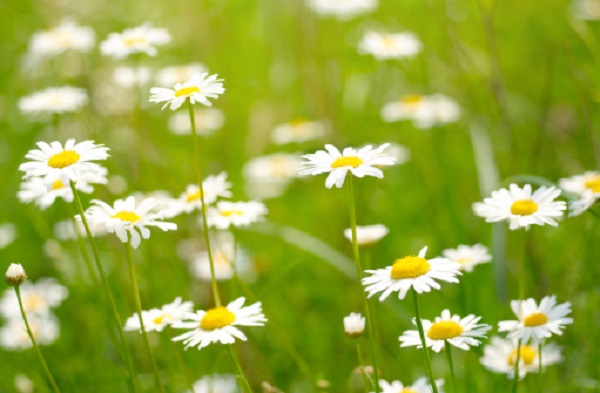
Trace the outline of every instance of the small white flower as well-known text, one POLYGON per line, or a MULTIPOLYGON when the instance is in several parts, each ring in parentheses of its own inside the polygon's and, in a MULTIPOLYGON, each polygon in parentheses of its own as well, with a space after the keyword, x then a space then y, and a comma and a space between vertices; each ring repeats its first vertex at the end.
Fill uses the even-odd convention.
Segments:
POLYGON ((231 344, 235 342, 236 338, 244 341, 248 340, 245 335, 237 326, 263 326, 267 320, 262 312, 262 307, 260 302, 244 307, 245 298, 241 297, 230 303, 226 307, 220 306, 206 311, 200 310, 195 313, 187 314, 185 320, 173 324, 173 328, 191 329, 191 330, 179 336, 173 338, 173 341, 183 341, 185 348, 193 347, 197 346, 199 350, 212 343, 231 344))
MULTIPOLYGON (((211 243, 211 248, 214 265, 214 273, 217 281, 222 281, 232 279, 235 273, 246 282, 252 281, 255 275, 254 267, 250 258, 244 250, 240 247, 236 247, 234 236, 231 232, 225 231, 218 231, 212 236, 211 243)), ((190 271, 194 277, 206 281, 210 281, 212 276, 209 257, 207 250, 197 252, 193 252, 187 258, 190 262, 190 271)))
POLYGON ((600 172, 596 171, 588 171, 581 175, 577 175, 567 178, 561 178, 558 183, 561 189, 569 193, 575 194, 579 196, 584 196, 591 192, 593 196, 600 197, 600 172))
POLYGON ((322 122, 299 118, 276 126, 271 133, 271 139, 275 144, 302 143, 310 140, 322 138, 326 132, 326 127, 322 122))
POLYGON ((123 59, 132 54, 144 53, 150 56, 155 56, 159 52, 155 47, 167 44, 171 42, 171 37, 167 30, 163 28, 153 28, 148 24, 137 27, 126 29, 121 33, 111 33, 105 41, 101 42, 100 47, 102 55, 110 56, 118 60, 123 59))
POLYGON ((411 152, 408 148, 402 145, 395 143, 391 143, 388 149, 388 153, 396 159, 395 165, 399 165, 404 164, 410 160, 411 152))
POLYGON ((458 283, 456 276, 463 274, 459 271, 460 265, 445 258, 424 259, 428 247, 423 247, 417 256, 409 256, 396 260, 394 264, 383 269, 373 270, 366 270, 372 275, 362 279, 362 283, 365 287, 369 298, 378 293, 383 292, 379 299, 381 301, 385 300, 391 293, 397 291, 399 299, 404 299, 409 289, 413 288, 417 293, 430 292, 432 288, 438 290, 442 287, 434 280, 440 280, 453 283, 458 283))
POLYGON ((571 311, 571 303, 567 302, 557 305, 555 295, 543 297, 538 306, 533 298, 525 300, 515 300, 511 301, 511 308, 519 320, 503 321, 499 322, 499 326, 498 330, 501 332, 509 332, 507 338, 521 339, 523 345, 531 340, 534 345, 536 345, 554 334, 561 335, 565 325, 573 323, 573 319, 567 316, 571 311))
POLYGON ((4 249, 9 245, 13 243, 16 238, 18 233, 14 224, 10 223, 4 223, 0 225, 0 250, 4 249))
POLYGON ((11 263, 8 268, 5 275, 5 280, 7 284, 14 286, 20 285, 24 282, 27 277, 27 275, 24 269, 21 264, 17 264, 11 263))
MULTIPOLYGON (((418 378, 411 386, 405 385, 400 381, 396 381, 388 382, 382 379, 379 380, 379 384, 382 390, 381 393, 432 393, 432 388, 427 377, 418 378)), ((435 382, 439 393, 443 393, 444 379, 437 379, 435 382)))
POLYGON ((460 269, 467 272, 473 271, 474 267, 477 265, 490 262, 492 258, 486 247, 480 244, 477 244, 472 246, 464 245, 460 245, 455 249, 447 249, 442 252, 443 257, 447 258, 459 264, 460 264, 460 269))
POLYGON ((72 21, 64 20, 56 27, 48 30, 35 33, 30 40, 27 57, 34 62, 39 59, 52 57, 63 53, 70 50, 81 52, 89 52, 92 48, 94 44, 95 34, 92 28, 79 26, 72 21))
POLYGON ((211 375, 205 376, 195 382, 193 386, 193 390, 187 391, 187 393, 238 393, 239 391, 237 381, 235 376, 228 374, 215 374, 211 375))
POLYGON ((218 201, 216 206, 209 207, 207 214, 208 226, 220 229, 227 229, 231 226, 239 227, 242 226, 246 226, 252 223, 263 220, 268 211, 266 207, 263 203, 255 201, 241 202, 218 201))
POLYGON ((157 74, 155 80, 159 86, 174 86, 178 84, 181 84, 189 80, 196 74, 200 74, 207 73, 208 71, 207 67, 200 63, 193 63, 185 65, 174 66, 161 69, 157 74))
MULTIPOLYGON (((457 315, 452 315, 448 309, 442 311, 441 316, 436 318, 433 322, 423 319, 421 320, 425 334, 426 347, 430 347, 434 352, 439 352, 444 348, 446 340, 450 344, 458 348, 465 350, 469 350, 471 346, 477 346, 481 344, 480 339, 485 338, 487 333, 492 327, 486 324, 477 324, 481 318, 474 315, 469 315, 463 318, 457 315)), ((422 349, 422 344, 418 330, 407 330, 399 338, 402 347, 415 346, 422 349)), ((412 321, 416 326, 416 320, 412 321)))
POLYGON ((347 335, 352 338, 361 336, 364 332, 365 328, 365 317, 361 314, 352 312, 347 316, 343 318, 344 330, 347 335))
MULTIPOLYGON (((165 305, 159 309, 155 308, 147 311, 143 310, 142 313, 142 318, 145 329, 147 332, 154 331, 162 332, 166 326, 170 326, 183 319, 185 315, 193 311, 193 305, 191 301, 182 302, 181 297, 177 297, 173 302, 165 305)), ((127 319, 124 329, 127 331, 136 331, 141 332, 141 327, 138 314, 136 313, 127 319)))
MULTIPOLYGON (((208 136, 223 127, 225 120, 225 116, 221 110, 214 108, 202 108, 194 110, 194 113, 196 129, 198 135, 208 136)), ((176 135, 191 135, 191 127, 189 115, 187 112, 176 112, 169 120, 169 130, 176 135)))
POLYGON ((150 68, 141 66, 136 68, 124 66, 120 66, 115 69, 113 73, 113 79, 116 84, 124 88, 130 88, 134 86, 145 86, 149 81, 151 76, 151 72, 150 68))
POLYGON ((51 87, 20 99, 18 105, 21 112, 26 115, 37 115, 60 114, 78 111, 88 104, 88 95, 85 89, 66 86, 62 87, 51 87))
POLYGON ((173 89, 159 87, 155 87, 150 90, 151 94, 149 101, 156 103, 166 102, 161 109, 170 106, 170 110, 176 110, 189 99, 192 104, 199 102, 206 106, 212 106, 212 103, 207 99, 211 98, 215 99, 226 91, 223 87, 223 79, 218 79, 217 73, 209 76, 207 72, 202 74, 196 74, 188 81, 181 84, 176 84, 173 89))
POLYGON ((497 191, 492 192, 491 197, 485 198, 483 203, 477 203, 473 205, 473 209, 476 215, 486 218, 486 222, 492 222, 507 221, 510 223, 509 228, 515 230, 521 227, 528 228, 531 224, 541 225, 548 224, 554 226, 559 226, 555 219, 563 216, 563 211, 567 209, 565 201, 553 201, 560 195, 561 190, 554 187, 547 188, 544 185, 532 193, 532 187, 528 183, 521 188, 515 184, 511 184, 508 190, 503 188, 497 191))
MULTIPOLYGON (((32 347, 32 343, 25 326, 24 321, 20 318, 12 318, 8 319, 6 324, 0 328, 0 346, 7 350, 24 350, 32 347)), ((28 316, 28 320, 31 331, 38 345, 49 345, 56 341, 60 334, 60 330, 57 318, 50 314, 28 316)))
POLYGON ((400 100, 388 103, 381 109, 381 115, 384 121, 389 122, 394 122, 404 120, 412 120, 414 125, 418 128, 423 129, 428 129, 437 125, 442 125, 455 122, 459 119, 461 112, 459 105, 454 101, 444 95, 438 94, 427 96, 413 94, 402 97, 400 100))
MULTIPOLYGON (((104 229, 109 233, 115 233, 120 240, 124 243, 130 242, 132 248, 137 248, 141 242, 141 238, 148 239, 150 236, 150 230, 146 227, 154 226, 164 231, 177 230, 177 224, 161 221, 163 215, 152 211, 162 202, 153 198, 143 199, 140 203, 136 204, 135 197, 131 196, 124 200, 116 200, 113 207, 102 201, 96 199, 90 202, 95 205, 87 209, 85 213, 92 232, 95 232, 96 228, 104 229)), ((82 219, 78 215, 77 219, 82 219)))
MULTIPOLYGON (((513 339, 504 339, 495 336, 491 338, 491 343, 484 347, 484 354, 480 361, 481 364, 489 370, 498 373, 505 373, 509 379, 514 378, 514 374, 517 355, 518 341, 513 339)), ((522 344, 520 349, 519 364, 519 379, 524 378, 526 374, 531 372, 535 373, 539 372, 539 365, 540 359, 538 347, 522 344)), ((542 368, 558 363, 562 360, 560 348, 551 342, 550 344, 542 346, 542 368)))
MULTIPOLYGON (((24 309, 28 317, 41 317, 46 316, 50 312, 52 308, 59 306, 68 295, 68 289, 61 285, 54 279, 50 278, 41 279, 34 283, 30 281, 25 281, 20 287, 21 295, 24 309)), ((21 315, 17 297, 13 289, 6 290, 0 299, 0 314, 9 319, 20 319, 21 315)))
POLYGON ((569 212, 568 216, 570 217, 577 216, 583 213, 592 207, 600 198, 597 196, 595 196, 593 192, 589 191, 590 192, 585 193, 578 199, 569 202, 569 212))
POLYGON ((25 172, 24 179, 32 177, 43 177, 46 184, 52 184, 59 178, 65 185, 72 181, 76 183, 83 176, 87 173, 103 173, 105 170, 99 165, 90 161, 105 160, 109 157, 107 153, 109 149, 103 145, 97 145, 92 141, 87 141, 76 143, 74 139, 68 139, 63 148, 61 143, 56 141, 49 144, 45 142, 37 142, 39 149, 30 150, 25 157, 33 161, 22 163, 18 169, 25 172))
POLYGON ((246 181, 247 193, 253 197, 261 199, 274 198, 282 195, 290 181, 298 176, 297 169, 303 161, 297 156, 299 155, 282 153, 277 153, 269 155, 257 157, 250 159, 244 166, 244 174, 246 181))
MULTIPOLYGON (((366 246, 371 245, 376 243, 384 237, 389 233, 389 229, 385 226, 381 224, 374 224, 376 225, 360 226, 356 226, 357 236, 357 241, 359 245, 366 246)), ((344 235, 348 240, 352 242, 352 228, 348 228, 344 230, 344 235)))
MULTIPOLYGON (((183 213, 190 213, 197 209, 201 209, 202 205, 200 189, 197 184, 190 184, 178 199, 172 200, 169 207, 165 213, 166 217, 173 217, 183 213)), ((218 198, 228 198, 232 196, 230 189, 233 185, 227 179, 227 172, 222 172, 218 175, 212 175, 205 178, 202 183, 202 188, 204 192, 204 202, 207 206, 215 203, 218 198)))
POLYGON ((361 178, 365 176, 373 176, 379 178, 383 178, 383 172, 377 166, 387 166, 395 164, 395 158, 383 151, 390 145, 386 143, 373 150, 370 144, 358 150, 350 147, 346 148, 341 152, 335 147, 329 144, 325 145, 326 151, 320 150, 313 154, 307 154, 303 156, 306 160, 299 169, 299 176, 316 175, 324 173, 329 173, 325 183, 327 188, 331 188, 335 185, 338 189, 342 187, 346 176, 349 171, 351 175, 361 178))
POLYGON ((307 0, 308 6, 316 13, 323 16, 334 16, 340 19, 344 20, 352 18, 361 14, 372 12, 377 8, 378 2, 377 0, 307 0))
POLYGON ((367 31, 361 40, 358 49, 359 53, 372 55, 378 60, 397 59, 413 57, 421 51, 422 44, 414 34, 406 32, 400 33, 381 33, 374 31, 367 31))

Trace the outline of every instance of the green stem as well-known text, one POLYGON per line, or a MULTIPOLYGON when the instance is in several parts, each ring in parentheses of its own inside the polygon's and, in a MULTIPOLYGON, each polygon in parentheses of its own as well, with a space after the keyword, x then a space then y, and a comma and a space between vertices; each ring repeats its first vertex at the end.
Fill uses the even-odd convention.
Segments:
POLYGON ((543 389, 542 388, 543 383, 542 370, 542 343, 540 342, 538 346, 538 356, 539 360, 538 371, 538 392, 541 393, 543 389))
POLYGON ((70 185, 73 192, 76 207, 79 213, 87 235, 91 245, 95 263, 98 271, 107 297, 111 306, 113 312, 114 320, 117 326, 125 359, 129 373, 129 389, 133 392, 137 392, 137 389, 135 381, 135 373, 131 357, 127 346, 123 329, 123 325, 117 309, 116 305, 100 260, 99 254, 89 227, 81 202, 79 195, 75 187, 75 183, 71 180, 70 185))
POLYGON ((207 209, 204 200, 204 195, 202 177, 200 165, 200 153, 194 115, 193 105, 188 98, 188 109, 190 120, 193 140, 195 159, 195 166, 198 185, 200 192, 200 196, 202 215, 201 213, 203 228, 203 233, 209 259, 212 285, 216 306, 219 307, 221 303, 215 272, 214 263, 210 242, 209 230, 206 215, 207 209))
POLYGON ((152 366, 156 386, 161 393, 165 392, 161 382, 160 375, 149 339, 147 331, 146 331, 142 316, 142 308, 138 283, 133 258, 130 235, 128 232, 128 241, 126 245, 127 251, 127 260, 131 282, 133 287, 133 292, 136 308, 144 342, 149 355, 149 359, 152 366))
POLYGON ((425 359, 428 374, 430 381, 431 387, 434 393, 439 393, 433 375, 431 362, 427 348, 424 331, 423 328, 419 313, 417 297, 417 292, 413 287, 412 291, 413 295, 413 301, 415 309, 416 321, 425 359))
POLYGON ((76 234, 77 242, 80 249, 80 252, 83 258, 89 273, 93 286, 98 288, 99 284, 98 279, 95 272, 87 249, 83 239, 77 227, 77 222, 72 214, 71 220, 75 234, 76 234))
POLYGON ((55 393, 60 393, 60 390, 57 385, 43 356, 38 346, 31 329, 24 309, 23 307, 21 295, 19 286, 15 284, 14 288, 17 296, 21 314, 26 327, 27 332, 32 342, 33 346, 45 372, 52 386, 55 393))
POLYGON ((360 259, 357 236, 356 211, 353 187, 353 178, 351 174, 348 178, 348 187, 349 209, 351 225, 353 253, 356 269, 359 288, 363 302, 367 321, 369 342, 372 355, 375 390, 376 393, 380 392, 377 357, 375 350, 375 333, 373 327, 371 313, 367 300, 365 291, 362 285, 362 269, 360 259))
POLYGON ((364 388, 365 392, 367 393, 370 391, 369 387, 369 383, 370 379, 367 374, 367 372, 365 369, 365 365, 361 347, 360 348, 360 343, 358 339, 356 339, 356 347, 359 366, 363 380, 364 388))
POLYGON ((521 344, 521 339, 518 340, 516 359, 515 362, 514 374, 513 379, 513 387, 512 392, 515 393, 518 391, 519 372, 519 368, 521 344))
POLYGON ((189 366, 185 362, 181 354, 180 347, 176 345, 176 343, 172 340, 175 336, 173 333, 173 329, 169 326, 167 329, 169 333, 169 338, 168 340, 170 344, 172 352, 175 353, 175 356, 179 365, 179 369, 182 370, 185 377, 190 388, 192 393, 196 393, 194 387, 194 379, 190 371, 189 366))
POLYGON ((453 388, 453 393, 457 393, 457 388, 456 383, 454 366, 451 351, 451 346, 447 340, 444 340, 444 342, 447 358, 449 365, 451 373, 451 376, 453 388))
POLYGON ((247 379, 235 354, 232 349, 231 345, 226 345, 227 349, 228 352, 231 358, 235 365, 236 369, 243 384, 244 390, 249 393, 253 393, 253 391, 247 379))

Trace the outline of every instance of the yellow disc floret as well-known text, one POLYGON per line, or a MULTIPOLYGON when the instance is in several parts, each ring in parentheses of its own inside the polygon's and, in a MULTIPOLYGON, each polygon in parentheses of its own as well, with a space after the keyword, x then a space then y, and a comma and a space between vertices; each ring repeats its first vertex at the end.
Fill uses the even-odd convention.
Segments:
POLYGON ((464 331, 461 325, 453 321, 440 321, 432 324, 430 328, 427 333, 427 337, 436 340, 445 340, 453 338, 458 336, 464 331))
POLYGON ((352 168, 356 168, 363 164, 364 162, 363 160, 356 156, 349 156, 345 157, 340 157, 331 163, 331 168, 337 169, 336 168, 351 166, 352 168))
POLYGON ((596 175, 586 178, 586 179, 584 184, 585 188, 590 190, 595 193, 599 193, 600 191, 600 175, 596 175))
POLYGON ((63 189, 61 188, 65 187, 63 182, 59 179, 52 183, 51 190, 63 189))
POLYGON ((408 256, 400 259, 397 259, 393 265, 390 274, 391 278, 396 279, 413 278, 418 277, 426 273, 430 270, 430 265, 426 259, 424 258, 412 256, 408 256))
POLYGON ((48 163, 47 161, 48 166, 53 168, 60 169, 67 167, 73 164, 79 162, 80 156, 76 151, 72 150, 65 150, 56 154, 49 158, 48 163))
POLYGON ((522 200, 518 200, 513 203, 510 210, 512 214, 517 215, 523 216, 530 215, 534 213, 538 210, 538 205, 533 200, 529 199, 524 199, 522 200))
POLYGON ((208 310, 200 322, 200 326, 203 330, 208 331, 214 330, 232 324, 236 318, 235 314, 229 311, 226 307, 221 306, 208 310))
POLYGON ((201 195, 201 194, 200 190, 195 191, 197 192, 189 193, 187 194, 186 201, 189 203, 200 199, 201 195))
MULTIPOLYGON (((520 358, 524 363, 524 364, 528 366, 532 365, 537 355, 537 351, 532 347, 528 345, 522 345, 520 349, 520 358)), ((509 357, 508 362, 510 366, 514 366, 516 361, 517 355, 517 351, 515 348, 509 357)))
POLYGON ((533 313, 529 315, 524 319, 523 323, 525 327, 534 327, 546 324, 548 322, 548 318, 545 314, 541 313, 533 313))
POLYGON ((117 218, 121 220, 121 221, 134 222, 138 221, 142 218, 140 216, 134 212, 128 211, 121 211, 111 216, 111 218, 117 218))
POLYGON ((175 97, 189 96, 190 95, 196 93, 200 93, 200 88, 196 86, 189 86, 191 87, 186 87, 179 89, 175 92, 175 97))
POLYGON ((240 210, 236 210, 235 209, 231 210, 225 210, 220 212, 221 215, 225 217, 228 217, 233 215, 242 216, 243 214, 244 213, 240 210))

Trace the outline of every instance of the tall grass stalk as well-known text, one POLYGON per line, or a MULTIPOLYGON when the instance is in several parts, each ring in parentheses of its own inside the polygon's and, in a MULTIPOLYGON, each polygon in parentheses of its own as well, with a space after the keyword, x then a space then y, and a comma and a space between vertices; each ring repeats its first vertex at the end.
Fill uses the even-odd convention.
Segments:
POLYGON ((413 287, 412 292, 413 296, 413 300, 415 311, 416 321, 425 359, 426 366, 431 386, 433 393, 439 393, 437 387, 433 374, 431 362, 429 354, 426 343, 425 336, 422 324, 419 313, 417 297, 417 292, 413 287))

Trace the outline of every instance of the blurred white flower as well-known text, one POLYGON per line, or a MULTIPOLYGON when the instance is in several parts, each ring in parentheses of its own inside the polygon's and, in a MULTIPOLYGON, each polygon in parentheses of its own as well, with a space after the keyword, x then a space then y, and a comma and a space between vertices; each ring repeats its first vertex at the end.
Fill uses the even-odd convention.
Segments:
POLYGON ((183 83, 191 79, 196 74, 208 73, 208 68, 204 65, 200 63, 192 63, 186 65, 174 66, 161 69, 157 74, 155 80, 158 85, 163 87, 172 86, 183 83))
POLYGON ((44 58, 50 58, 70 50, 81 52, 89 52, 92 48, 94 44, 95 36, 94 30, 89 27, 78 26, 75 22, 68 20, 63 20, 60 25, 48 30, 37 32, 33 35, 30 41, 27 55, 28 61, 34 63, 38 60, 44 58))
POLYGON ((472 246, 464 245, 460 245, 455 249, 447 249, 442 251, 443 257, 447 258, 459 264, 460 264, 460 269, 467 272, 471 272, 476 265, 490 262, 492 258, 486 247, 480 244, 477 244, 472 246))
POLYGON ((15 377, 14 385, 18 392, 21 393, 33 393, 34 391, 34 384, 33 382, 27 375, 23 374, 16 374, 15 377))
POLYGON ((16 238, 18 233, 14 224, 10 223, 4 223, 0 225, 0 250, 4 249, 9 245, 13 243, 16 238))
POLYGON ((123 59, 132 54, 144 53, 150 56, 155 56, 159 52, 155 47, 171 43, 171 37, 167 29, 161 28, 154 28, 148 23, 138 27, 126 29, 121 33, 111 33, 100 45, 102 55, 110 56, 118 60, 123 59))
POLYGON ((343 20, 352 18, 356 16, 374 11, 378 5, 378 0, 307 0, 308 7, 321 16, 334 16, 343 20))
POLYGON ((296 119, 289 122, 277 125, 272 131, 271 136, 271 140, 276 144, 300 143, 315 139, 323 138, 326 132, 326 127, 322 122, 316 121, 312 121, 305 119, 296 119))
MULTIPOLYGON (((382 379, 379 380, 379 384, 381 388, 381 393, 432 393, 432 388, 427 377, 423 377, 416 380, 413 384, 409 386, 404 384, 400 381, 396 381, 388 382, 382 379)), ((439 393, 443 393, 442 389, 444 384, 444 379, 438 379, 434 381, 439 392, 439 393)))
POLYGON ((236 377, 228 374, 215 374, 206 376, 194 382, 193 389, 186 392, 188 393, 238 393, 239 391, 236 377))
MULTIPOLYGON (((49 314, 52 308, 59 306, 68 295, 68 289, 61 285, 53 278, 41 279, 34 283, 30 281, 25 281, 20 287, 21 295, 24 309, 28 317, 43 317, 49 314)), ((17 319, 22 322, 18 300, 15 292, 12 288, 5 291, 0 299, 0 314, 9 319, 17 319)))
POLYGON ((569 202, 568 209, 569 207, 569 212, 568 216, 570 217, 579 215, 591 208, 600 198, 600 197, 596 195, 591 191, 582 194, 580 198, 569 202))
MULTIPOLYGON (((389 233, 389 229, 385 226, 381 224, 374 224, 376 225, 358 226, 356 227, 357 237, 357 241, 359 245, 366 246, 371 245, 376 243, 384 237, 389 233)), ((348 240, 352 242, 352 229, 347 227, 344 231, 344 235, 348 240)))
MULTIPOLYGON (((211 248, 214 265, 215 277, 217 281, 225 281, 233 278, 235 273, 246 282, 250 282, 254 280, 255 274, 255 270, 250 258, 244 250, 240 247, 236 246, 234 237, 232 233, 227 231, 217 231, 212 237, 211 244, 211 248)), ((211 276, 210 261, 206 250, 192 252, 187 259, 190 261, 190 270, 193 276, 198 279, 207 281, 211 280, 211 276)))
MULTIPOLYGON (((213 134, 216 130, 222 128, 225 122, 225 115, 221 110, 214 108, 203 108, 194 110, 195 124, 198 135, 203 135, 205 136, 213 134)), ((176 112, 169 120, 169 128, 172 133, 178 135, 187 135, 191 134, 191 127, 189 115, 187 112, 176 112)))
POLYGON ((266 207, 263 203, 256 201, 240 202, 219 201, 215 206, 210 206, 207 215, 208 226, 218 229, 227 229, 231 226, 239 227, 248 225, 255 222, 263 220, 268 211, 266 207))
POLYGON ((359 44, 358 49, 359 53, 364 54, 372 55, 378 60, 409 58, 413 57, 421 51, 422 44, 414 34, 406 32, 398 33, 382 33, 374 31, 367 31, 364 35, 359 44))
POLYGON ((151 72, 150 68, 142 66, 134 68, 135 67, 119 66, 113 72, 113 79, 116 84, 122 87, 126 88, 130 88, 134 86, 143 86, 147 85, 151 77, 151 72))
POLYGON ((412 120, 415 127, 422 129, 427 129, 438 125, 442 125, 455 122, 460 118, 461 110, 459 106, 456 102, 445 96, 440 94, 435 94, 430 96, 418 95, 410 95, 402 97, 400 100, 385 104, 381 111, 381 115, 384 121, 389 122, 394 122, 404 120, 412 120))
MULTIPOLYGON (((24 350, 32 347, 32 343, 23 321, 20 317, 8 319, 6 324, 0 328, 0 346, 7 350, 24 350)), ((28 322, 32 333, 38 345, 49 345, 58 339, 60 332, 59 324, 55 316, 48 314, 43 315, 28 316, 28 322)))
POLYGON ((365 329, 365 317, 361 314, 352 312, 347 316, 343 318, 344 330, 347 335, 352 338, 358 337, 362 335, 365 329))
MULTIPOLYGON (((147 311, 143 310, 142 313, 142 317, 145 329, 147 332, 154 331, 160 332, 164 330, 165 327, 183 319, 186 314, 193 312, 193 305, 191 301, 182 302, 181 297, 177 297, 173 302, 165 305, 160 308, 154 308, 147 311)), ((123 329, 129 331, 137 331, 141 333, 141 327, 138 314, 136 313, 128 318, 123 329)))
POLYGON ((212 106, 212 103, 207 99, 212 98, 216 98, 225 92, 223 85, 223 79, 218 79, 217 73, 209 76, 208 73, 196 74, 189 80, 181 84, 176 84, 174 88, 153 87, 150 91, 151 95, 148 102, 159 103, 166 102, 161 109, 170 106, 170 110, 176 110, 181 106, 189 99, 192 105, 198 102, 206 106, 212 106))
POLYGON ((25 115, 38 115, 61 114, 71 112, 76 112, 88 104, 88 95, 85 89, 66 86, 64 87, 51 87, 20 99, 18 105, 21 112, 25 115))
POLYGON ((410 149, 402 145, 392 142, 388 148, 387 152, 396 159, 395 165, 400 165, 405 163, 410 160, 411 153, 410 149))
POLYGON ((600 20, 600 0, 573 0, 571 8, 571 12, 574 17, 578 19, 585 20, 600 20))
POLYGON ((274 198, 282 195, 290 181, 298 176, 298 168, 303 161, 296 154, 277 153, 269 155, 251 158, 244 166, 243 170, 246 183, 247 193, 252 197, 260 199, 274 198))
MULTIPOLYGON (((202 207, 201 195, 201 191, 197 184, 190 184, 178 199, 171 199, 165 212, 165 217, 174 217, 184 213, 188 214, 202 207)), ((227 172, 222 172, 217 175, 211 175, 205 178, 202 183, 202 188, 204 192, 204 202, 207 206, 213 204, 220 198, 228 198, 232 196, 230 189, 233 185, 227 179, 227 172)))

